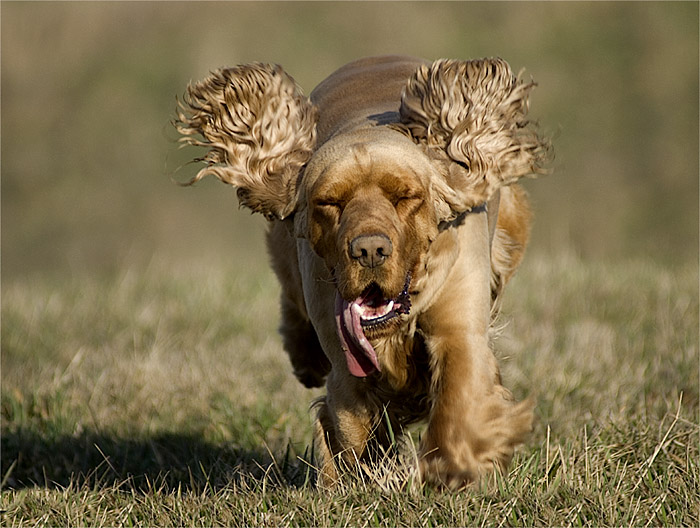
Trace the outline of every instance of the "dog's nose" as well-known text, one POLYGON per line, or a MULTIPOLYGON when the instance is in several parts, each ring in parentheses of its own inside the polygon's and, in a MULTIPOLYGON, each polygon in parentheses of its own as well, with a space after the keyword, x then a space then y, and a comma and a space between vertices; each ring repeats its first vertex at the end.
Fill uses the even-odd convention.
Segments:
POLYGON ((377 234, 379 235, 362 235, 355 238, 350 242, 349 248, 350 256, 359 262, 363 267, 372 268, 382 265, 387 258, 392 254, 393 248, 391 240, 385 235, 377 234))

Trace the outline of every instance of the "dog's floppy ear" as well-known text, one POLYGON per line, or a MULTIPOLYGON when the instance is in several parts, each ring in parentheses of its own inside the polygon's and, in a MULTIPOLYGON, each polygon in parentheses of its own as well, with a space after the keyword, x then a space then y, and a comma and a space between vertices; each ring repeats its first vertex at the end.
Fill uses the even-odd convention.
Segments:
POLYGON ((445 181, 435 182, 435 188, 453 212, 461 212, 487 201, 501 186, 511 184, 520 178, 544 172, 542 167, 548 156, 549 144, 537 134, 534 126, 526 119, 529 92, 535 84, 523 82, 514 76, 508 64, 500 59, 461 61, 443 59, 418 68, 409 80, 402 95, 400 117, 402 125, 417 143, 424 145, 432 158, 441 163, 445 181))
POLYGON ((316 109, 303 94, 295 82, 280 66, 256 63, 214 71, 207 79, 189 85, 182 102, 178 101, 177 120, 173 123, 182 136, 181 142, 191 145, 209 147, 207 155, 194 161, 204 161, 207 165, 188 183, 192 183, 210 174, 229 184, 236 186, 240 203, 255 212, 260 212, 268 218, 284 219, 294 211, 296 187, 300 171, 310 158, 315 143, 316 109))

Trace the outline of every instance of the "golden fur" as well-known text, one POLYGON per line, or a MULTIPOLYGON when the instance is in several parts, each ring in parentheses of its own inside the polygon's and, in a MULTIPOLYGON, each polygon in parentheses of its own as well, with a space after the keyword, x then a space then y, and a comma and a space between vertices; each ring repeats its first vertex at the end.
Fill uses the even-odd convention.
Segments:
POLYGON ((521 261, 529 234, 530 213, 525 193, 514 182, 541 172, 549 147, 526 117, 528 93, 534 84, 520 81, 502 59, 425 61, 404 57, 376 57, 347 64, 322 82, 307 99, 280 66, 254 64, 216 71, 204 81, 189 86, 175 123, 185 143, 208 147, 204 167, 193 180, 211 174, 237 187, 241 203, 269 218, 268 244, 272 265, 281 283, 281 333, 296 376, 307 387, 326 385, 327 394, 317 402, 316 441, 320 457, 319 484, 330 487, 336 480, 342 461, 372 457, 378 446, 388 447, 392 431, 419 420, 429 422, 420 447, 420 476, 426 481, 456 489, 487 471, 504 468, 532 425, 532 402, 517 403, 501 384, 498 366, 489 344, 489 327, 497 312, 501 291, 521 261))

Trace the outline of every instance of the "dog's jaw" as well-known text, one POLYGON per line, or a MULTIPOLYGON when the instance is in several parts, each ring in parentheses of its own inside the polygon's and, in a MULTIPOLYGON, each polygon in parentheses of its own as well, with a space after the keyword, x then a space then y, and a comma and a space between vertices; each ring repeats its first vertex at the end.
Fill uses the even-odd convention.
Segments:
POLYGON ((384 298, 380 288, 374 283, 367 287, 362 295, 353 301, 347 302, 336 290, 335 309, 335 318, 337 331, 346 359, 349 372, 355 377, 365 377, 376 371, 381 371, 381 365, 370 339, 392 331, 401 315, 410 313, 411 302, 408 291, 412 276, 408 272, 404 288, 398 296, 392 299, 384 298))

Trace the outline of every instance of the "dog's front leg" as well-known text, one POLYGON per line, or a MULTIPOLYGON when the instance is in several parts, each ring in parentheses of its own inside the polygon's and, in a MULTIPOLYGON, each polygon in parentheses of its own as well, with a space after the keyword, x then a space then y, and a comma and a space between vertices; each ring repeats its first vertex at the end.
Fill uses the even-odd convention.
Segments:
POLYGON ((361 382, 348 374, 332 370, 327 383, 327 395, 318 401, 317 417, 315 425, 315 444, 319 455, 318 482, 321 488, 330 488, 336 484, 338 477, 338 468, 356 469, 360 460, 365 457, 369 438, 376 420, 375 414, 363 395, 360 386, 361 382))
POLYGON ((366 379, 350 375, 338 336, 334 317, 335 287, 333 279, 322 260, 315 255, 305 239, 298 239, 299 268, 302 281, 305 304, 319 341, 332 365, 326 381, 327 394, 315 403, 317 413, 314 429, 314 439, 317 455, 319 487, 330 488, 337 482, 339 466, 357 467, 357 461, 366 455, 368 440, 377 421, 377 411, 367 397, 366 379))
POLYGON ((485 212, 467 215, 464 225, 459 227, 460 254, 441 291, 419 320, 419 326, 424 333, 432 364, 432 404, 428 427, 421 446, 420 474, 425 481, 455 489, 474 480, 489 470, 505 468, 512 456, 514 449, 531 429, 532 419, 532 406, 531 402, 516 403, 507 389, 502 386, 497 362, 489 346, 488 333, 490 318, 490 263, 488 231, 485 212))

